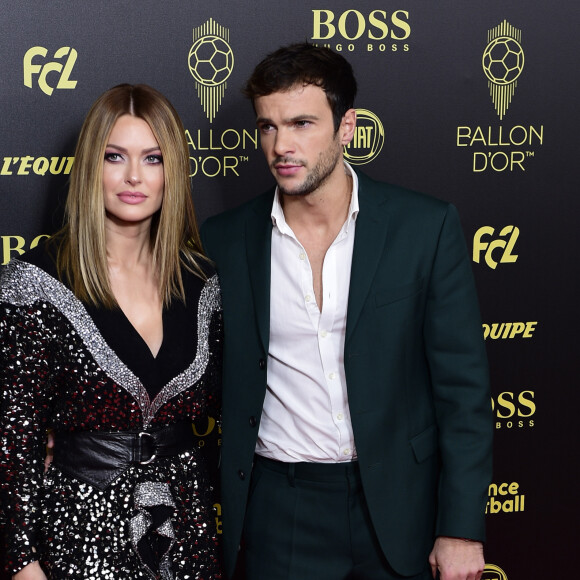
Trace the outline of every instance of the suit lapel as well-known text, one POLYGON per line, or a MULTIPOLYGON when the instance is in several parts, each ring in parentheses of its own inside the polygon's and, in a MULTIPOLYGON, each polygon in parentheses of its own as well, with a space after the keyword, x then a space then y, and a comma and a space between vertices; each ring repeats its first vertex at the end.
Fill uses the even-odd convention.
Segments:
POLYGON ((369 292, 386 243, 387 238, 389 215, 387 209, 387 201, 384 195, 380 194, 376 185, 359 173, 359 213, 357 217, 355 238, 353 252, 348 304, 346 336, 345 340, 347 345, 357 322, 369 292))
MULTIPOLYGON (((359 213, 357 218, 355 239, 353 253, 349 293, 346 336, 347 344, 355 327, 372 284, 387 238, 389 216, 386 197, 377 191, 378 187, 367 178, 359 173, 359 213)), ((273 194, 259 197, 246 223, 246 255, 259 334, 265 351, 268 351, 269 339, 271 261, 271 235, 272 231, 271 212, 273 198, 273 194)))
POLYGON ((272 231, 271 212, 273 196, 262 196, 257 201, 246 223, 246 256, 248 265, 258 329, 260 338, 265 351, 267 352, 269 343, 270 293, 271 265, 271 235, 272 231))

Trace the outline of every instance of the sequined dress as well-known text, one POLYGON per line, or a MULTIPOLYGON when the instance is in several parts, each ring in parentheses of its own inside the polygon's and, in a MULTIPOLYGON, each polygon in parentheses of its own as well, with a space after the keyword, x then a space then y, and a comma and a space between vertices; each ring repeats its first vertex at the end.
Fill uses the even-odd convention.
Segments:
POLYGON ((0 469, 1 505, 5 521, 7 570, 11 575, 32 561, 39 560, 49 579, 97 580, 180 579, 214 580, 221 578, 217 552, 215 500, 207 457, 196 448, 173 457, 158 458, 148 465, 131 465, 103 491, 58 469, 54 464, 43 474, 47 427, 59 432, 94 431, 141 431, 209 415, 218 419, 222 325, 220 292, 216 274, 207 267, 207 282, 185 271, 186 305, 176 300, 163 312, 164 342, 155 358, 121 311, 84 306, 57 277, 53 262, 45 251, 35 250, 3 268, 0 289, 0 379, 2 386, 0 469))

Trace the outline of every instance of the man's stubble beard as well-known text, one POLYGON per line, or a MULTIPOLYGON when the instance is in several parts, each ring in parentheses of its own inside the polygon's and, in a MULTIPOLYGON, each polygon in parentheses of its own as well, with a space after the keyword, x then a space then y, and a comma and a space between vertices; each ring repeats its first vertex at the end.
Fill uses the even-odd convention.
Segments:
MULTIPOLYGON (((336 148, 331 146, 321 153, 315 166, 307 175, 303 183, 297 186, 295 189, 289 190, 278 184, 279 191, 282 195, 293 196, 305 196, 311 194, 322 186, 328 179, 342 158, 342 148, 336 148)), ((277 158, 273 164, 279 163, 281 161, 292 161, 291 159, 285 158, 277 158)))

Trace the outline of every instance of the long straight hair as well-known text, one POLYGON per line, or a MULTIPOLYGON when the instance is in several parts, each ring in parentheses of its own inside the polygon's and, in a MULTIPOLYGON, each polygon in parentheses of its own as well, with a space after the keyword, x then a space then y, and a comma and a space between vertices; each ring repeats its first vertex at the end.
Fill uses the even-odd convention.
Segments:
POLYGON ((123 115, 130 115, 144 120, 150 127, 159 145, 163 159, 164 187, 162 206, 153 217, 150 233, 150 249, 159 287, 159 292, 165 307, 174 297, 186 301, 181 270, 182 265, 203 279, 207 278, 200 264, 204 259, 192 200, 189 173, 189 155, 184 128, 177 113, 171 104, 161 93, 149 86, 123 84, 112 88, 99 97, 91 108, 82 126, 75 152, 75 159, 71 173, 63 227, 54 239, 57 244, 57 268, 61 278, 65 278, 76 296, 86 302, 111 308, 117 305, 110 286, 106 247, 103 177, 104 156, 108 139, 117 119, 123 115))

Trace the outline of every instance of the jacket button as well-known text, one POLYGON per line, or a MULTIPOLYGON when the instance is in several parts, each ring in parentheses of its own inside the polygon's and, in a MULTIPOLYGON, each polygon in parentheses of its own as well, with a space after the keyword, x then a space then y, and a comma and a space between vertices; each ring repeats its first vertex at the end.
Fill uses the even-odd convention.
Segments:
POLYGON ((241 480, 245 480, 246 475, 244 471, 243 470, 239 470, 238 473, 239 477, 241 480))
POLYGON ((266 367, 266 361, 264 359, 260 359, 259 362, 259 366, 260 370, 264 370, 266 367))
POLYGON ((250 427, 255 427, 257 424, 256 418, 253 416, 252 415, 249 419, 249 423, 250 427))

